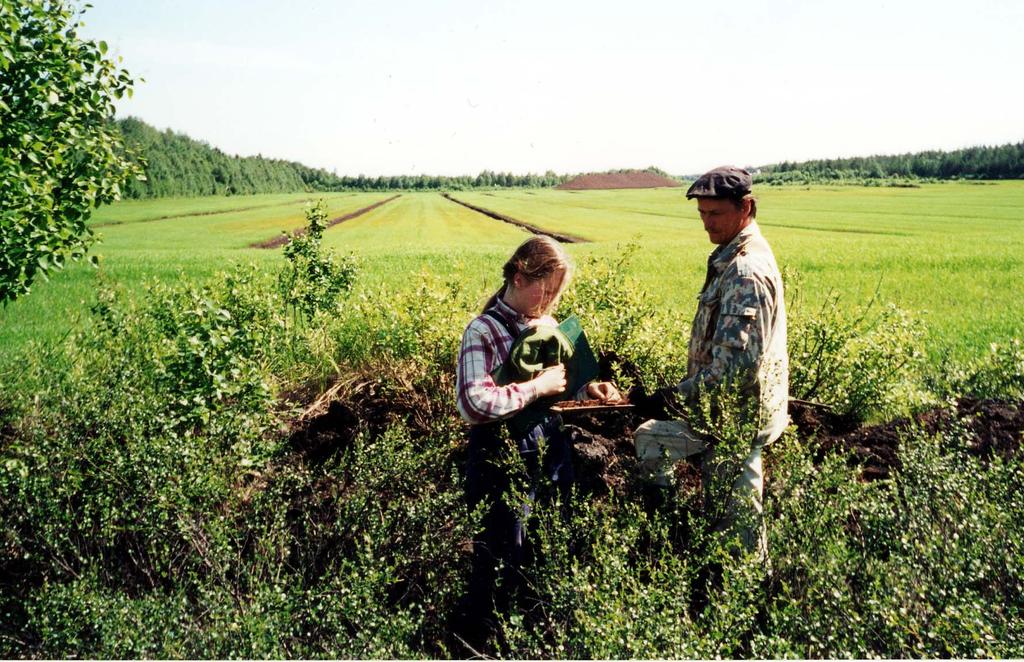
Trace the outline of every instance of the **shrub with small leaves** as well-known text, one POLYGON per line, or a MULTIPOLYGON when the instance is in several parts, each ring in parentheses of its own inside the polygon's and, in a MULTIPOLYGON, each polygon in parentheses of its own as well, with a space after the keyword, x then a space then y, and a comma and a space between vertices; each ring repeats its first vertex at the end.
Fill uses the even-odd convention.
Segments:
POLYGON ((639 244, 631 243, 622 248, 614 260, 589 256, 578 268, 558 307, 557 316, 561 319, 571 314, 578 315, 594 352, 610 360, 611 377, 624 387, 645 381, 655 384, 677 383, 685 371, 689 323, 678 314, 660 309, 655 305, 645 287, 638 279, 625 275, 625 270, 639 249, 639 244))
POLYGON ((352 288, 357 269, 355 258, 351 255, 339 258, 323 251, 321 244, 327 218, 326 209, 323 199, 306 208, 305 214, 308 224, 304 232, 293 233, 283 250, 289 266, 280 274, 279 287, 284 299, 291 309, 295 320, 311 319, 319 312, 332 310, 337 303, 338 297, 352 288))
MULTIPOLYGON (((345 302, 344 316, 317 309, 300 330, 290 320, 278 273, 235 268, 204 285, 184 281, 150 287, 136 304, 112 287, 99 293, 88 328, 62 345, 34 348, 0 385, 0 657, 445 657, 471 654, 448 631, 470 571, 468 545, 481 520, 464 502, 459 474, 465 429, 451 402, 459 332, 476 310, 463 285, 425 274, 408 287, 359 291, 345 302), (323 418, 297 418, 270 394, 311 378, 332 380, 335 397, 323 418)), ((627 480, 627 494, 595 498, 580 492, 563 498, 544 483, 527 519, 529 554, 517 606, 499 614, 500 631, 484 653, 535 658, 717 657, 1019 657, 1024 648, 1024 469, 1016 452, 977 459, 974 421, 943 411, 939 431, 908 430, 898 441, 899 464, 886 481, 864 482, 845 457, 791 431, 765 450, 765 512, 771 573, 713 525, 728 508, 732 484, 753 433, 751 413, 728 386, 707 392, 688 415, 692 426, 715 440, 718 465, 704 490, 683 482, 655 493, 627 480)), ((913 361, 902 363, 913 329, 898 312, 884 311, 871 320, 826 309, 821 320, 798 310, 795 321, 801 389, 817 383, 816 395, 855 416, 877 415, 899 404, 896 394, 913 386, 913 361)), ((667 351, 643 320, 646 304, 613 269, 581 268, 577 305, 599 351, 617 351, 640 382, 669 380, 682 353, 667 351)), ((947 383, 992 395, 1018 393, 1020 348, 1012 342, 947 383)), ((616 440, 616 453, 629 452, 628 439, 616 440)), ((510 503, 522 504, 521 484, 510 503)))
POLYGON ((928 376, 929 386, 937 393, 948 397, 965 396, 977 398, 995 398, 1017 400, 1024 399, 1024 344, 1016 337, 1005 343, 993 343, 984 356, 968 361, 946 360, 942 362, 942 369, 931 372, 928 376))
POLYGON ((835 413, 852 421, 864 421, 871 417, 880 418, 905 413, 923 398, 919 392, 920 372, 925 356, 923 351, 924 333, 922 326, 892 303, 875 312, 874 300, 865 306, 840 305, 839 294, 830 293, 816 312, 807 311, 799 295, 799 278, 792 273, 787 276, 787 299, 790 303, 788 333, 790 370, 790 396, 798 399, 821 402, 832 407, 835 413))

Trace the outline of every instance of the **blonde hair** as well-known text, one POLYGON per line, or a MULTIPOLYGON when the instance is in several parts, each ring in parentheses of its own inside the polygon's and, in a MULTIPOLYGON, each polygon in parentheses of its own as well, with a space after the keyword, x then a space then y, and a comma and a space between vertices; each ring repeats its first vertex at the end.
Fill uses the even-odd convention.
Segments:
POLYGON ((563 270, 564 274, 558 292, 552 299, 551 308, 555 306, 559 297, 571 278, 573 266, 571 261, 559 242, 548 236, 534 235, 522 243, 503 266, 504 283, 489 299, 483 309, 485 311, 495 305, 498 299, 504 295, 516 274, 520 274, 529 281, 536 281, 546 278, 556 271, 563 270))

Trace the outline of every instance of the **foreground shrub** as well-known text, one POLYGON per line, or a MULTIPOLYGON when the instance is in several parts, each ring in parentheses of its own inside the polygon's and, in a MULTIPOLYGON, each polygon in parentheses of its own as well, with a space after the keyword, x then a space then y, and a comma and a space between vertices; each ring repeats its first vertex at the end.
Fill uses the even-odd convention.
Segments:
POLYGON ((472 523, 452 485, 452 434, 420 427, 415 439, 395 423, 378 435, 358 434, 352 447, 335 449, 326 465, 294 453, 280 434, 270 367, 283 360, 274 348, 288 348, 278 300, 263 295, 272 276, 241 268, 202 288, 189 283, 151 286, 139 304, 125 303, 106 291, 95 308, 95 324, 62 351, 26 357, 22 394, 5 393, 8 424, 0 449, 0 518, 4 528, 0 574, 13 579, 0 594, 0 641, 7 655, 159 657, 391 657, 445 649, 445 620, 461 585, 462 545, 472 523))
POLYGON ((963 432, 955 427, 939 438, 915 432, 906 438, 900 448, 903 466, 889 482, 863 483, 853 480, 839 457, 818 465, 790 439, 775 455, 777 466, 770 485, 771 546, 774 566, 768 627, 758 642, 757 656, 852 657, 994 657, 1019 655, 1023 643, 1020 629, 1022 552, 1020 533, 1024 503, 1014 487, 1022 477, 1022 466, 997 460, 987 467, 967 453, 963 432))
POLYGON ((678 382, 685 374, 689 324, 676 313, 666 311, 655 305, 646 288, 637 278, 625 275, 629 265, 639 250, 639 244, 628 244, 620 250, 617 259, 605 260, 591 256, 582 262, 560 302, 556 316, 561 320, 573 313, 578 316, 594 351, 606 367, 602 378, 611 379, 624 388, 643 382, 651 389, 653 385, 678 382))
POLYGON ((340 258, 322 249, 322 237, 326 226, 327 216, 325 202, 321 199, 304 210, 307 224, 304 232, 294 232, 282 251, 287 261, 287 267, 280 272, 278 285, 283 299, 289 307, 293 324, 308 321, 318 313, 333 310, 340 295, 352 289, 357 269, 354 256, 350 255, 340 258))
MULTIPOLYGON (((356 291, 293 325, 275 274, 240 268, 204 287, 189 282, 153 286, 137 306, 106 292, 94 309, 94 325, 67 345, 25 357, 17 382, 5 379, 0 402, 0 651, 7 657, 444 657, 470 654, 448 631, 470 565, 466 544, 479 523, 465 508, 458 471, 464 431, 452 404, 456 350, 475 293, 426 274, 405 290, 356 291), (272 394, 311 376, 333 385, 335 418, 298 418, 272 394), (321 446, 301 441, 317 421, 323 424, 321 446)), ((527 520, 534 552, 518 608, 502 614, 501 630, 488 651, 515 657, 868 657, 1019 656, 1024 648, 1024 506, 1019 455, 974 459, 966 423, 948 425, 937 434, 907 433, 892 480, 866 484, 841 455, 819 456, 817 445, 790 432, 766 451, 766 500, 771 573, 709 526, 722 507, 721 489, 700 490, 682 480, 666 493, 634 486, 616 496, 538 502, 527 520)), ((816 362, 803 362, 803 384, 819 384, 814 395, 858 418, 901 405, 895 394, 912 387, 913 360, 892 368, 874 357, 863 338, 874 333, 883 356, 899 357, 916 331, 895 311, 856 324, 831 310, 796 321, 816 362)), ((607 366, 646 384, 672 381, 675 360, 643 322, 647 304, 608 265, 582 266, 574 302, 607 366)), ((749 422, 727 397, 708 398, 690 419, 717 439, 727 487, 728 464, 744 454, 749 422)), ((970 383, 995 391, 1015 388, 1016 350, 1006 350, 970 383)))
MULTIPOLYGON (((24 380, 36 388, 14 404, 22 415, 3 442, 0 470, 0 514, 6 534, 1 565, 18 579, 19 591, 42 585, 45 594, 68 582, 69 597, 94 589, 131 596, 178 590, 192 577, 223 577, 240 541, 224 528, 224 513, 231 510, 237 482, 252 468, 268 460, 277 443, 268 433, 276 424, 268 378, 262 368, 262 325, 252 322, 253 312, 231 295, 237 283, 228 278, 220 289, 153 285, 139 306, 118 303, 115 296, 105 292, 96 308, 96 324, 78 337, 55 365, 53 352, 26 356, 24 380)), ((49 607, 26 611, 26 618, 42 627, 54 613, 50 597, 41 602, 49 607)), ((60 657, 74 649, 50 648, 42 648, 60 657)))
POLYGON ((925 356, 923 351, 924 331, 908 314, 891 304, 877 311, 874 299, 865 306, 840 305, 839 294, 828 294, 818 311, 809 311, 801 298, 799 275, 791 272, 786 275, 786 293, 789 312, 788 338, 790 367, 790 397, 824 403, 838 416, 853 423, 905 414, 923 398, 919 392, 920 370, 925 356))
MULTIPOLYGON (((467 559, 461 548, 473 525, 452 482, 449 442, 443 439, 414 439, 399 425, 377 437, 362 434, 343 452, 323 465, 291 460, 270 468, 252 499, 234 516, 237 529, 253 537, 253 553, 242 561, 250 574, 242 584, 246 601, 255 600, 265 588, 279 586, 286 605, 266 605, 258 621, 278 643, 265 654, 276 657, 390 658, 445 651, 448 615, 460 594, 467 559)), ((236 650, 250 654, 252 647, 242 646, 236 650)))
POLYGON ((941 369, 929 374, 929 386, 936 392, 947 397, 967 396, 978 398, 994 398, 1014 400, 1024 399, 1024 346, 1019 339, 1014 338, 1003 344, 993 343, 988 353, 971 361, 960 361, 944 360, 941 369))

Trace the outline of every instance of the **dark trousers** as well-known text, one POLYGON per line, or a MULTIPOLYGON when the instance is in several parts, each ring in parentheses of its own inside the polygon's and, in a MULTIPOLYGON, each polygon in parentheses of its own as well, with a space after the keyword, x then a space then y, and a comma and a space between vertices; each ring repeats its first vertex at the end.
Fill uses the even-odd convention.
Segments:
POLYGON ((465 490, 469 507, 473 509, 486 502, 481 532, 473 541, 472 569, 457 628, 480 644, 493 627, 492 621, 495 608, 506 609, 509 600, 521 586, 521 570, 527 552, 525 520, 545 478, 566 497, 574 477, 568 437, 561 428, 561 417, 552 416, 512 441, 522 463, 509 462, 513 449, 500 436, 500 423, 474 426, 470 432, 465 490), (514 481, 525 495, 520 503, 510 504, 509 493, 514 481))

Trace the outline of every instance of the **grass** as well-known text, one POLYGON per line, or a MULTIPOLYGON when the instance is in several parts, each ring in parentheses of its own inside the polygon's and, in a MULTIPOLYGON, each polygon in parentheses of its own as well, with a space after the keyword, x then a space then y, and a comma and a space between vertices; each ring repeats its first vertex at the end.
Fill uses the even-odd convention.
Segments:
MULTIPOLYGON (((142 223, 135 223, 97 228, 103 242, 97 249, 98 254, 119 258, 142 250, 174 255, 196 251, 249 249, 250 244, 278 236, 283 231, 291 231, 303 226, 305 222, 303 211, 307 200, 313 199, 306 196, 294 200, 287 204, 278 203, 255 207, 246 207, 233 211, 226 210, 214 215, 188 215, 142 223)), ((325 196, 328 218, 333 218, 359 209, 390 197, 385 193, 361 193, 357 194, 325 196)), ((160 205, 160 211, 169 211, 167 207, 160 205)))
MULTIPOLYGON (((929 353, 938 361, 944 347, 959 355, 977 354, 990 344, 1024 332, 1024 312, 1018 304, 1024 292, 1024 182, 1002 182, 985 185, 962 183, 931 184, 917 189, 841 187, 765 187, 759 190, 759 222, 782 267, 795 269, 804 275, 806 302, 815 306, 834 290, 843 304, 863 304, 871 300, 877 288, 881 302, 894 302, 923 318, 930 331, 929 353)), ((636 241, 643 247, 632 273, 651 285, 650 292, 665 305, 689 309, 703 278, 706 255, 710 249, 697 216, 695 203, 686 201, 680 188, 649 191, 598 191, 579 193, 550 190, 460 194, 468 201, 548 229, 570 232, 596 240, 573 249, 579 254, 607 252, 609 243, 636 241)))
POLYGON ((516 245, 528 236, 526 232, 510 225, 494 221, 453 202, 444 199, 436 193, 407 193, 390 203, 337 226, 325 235, 324 245, 340 250, 355 250, 361 254, 378 255, 390 255, 408 253, 446 255, 449 251, 498 249, 503 250, 516 245))
MULTIPOLYGON (((97 210, 89 221, 93 227, 167 219, 193 215, 209 215, 268 207, 296 205, 314 199, 315 194, 307 193, 293 193, 289 194, 268 194, 241 196, 208 196, 189 198, 163 198, 155 200, 127 200, 97 210)), ((351 193, 335 195, 356 195, 351 193)))
POLYGON ((686 221, 696 218, 695 211, 689 209, 682 195, 682 189, 644 189, 576 192, 545 189, 532 191, 460 192, 454 196, 478 206, 497 211, 545 230, 566 232, 600 243, 628 241, 638 237, 642 240, 664 239, 698 241, 704 237, 700 227, 686 221))
MULTIPOLYGON (((126 201, 98 211, 93 223, 122 219, 118 224, 95 228, 100 241, 91 251, 102 260, 99 270, 85 264, 72 264, 49 280, 35 284, 31 293, 0 310, 0 356, 17 351, 30 341, 53 342, 67 334, 87 312, 99 280, 121 284, 131 291, 136 290, 148 279, 174 280, 181 275, 205 279, 232 262, 252 262, 269 265, 280 260, 280 250, 251 249, 251 244, 303 226, 305 201, 311 196, 292 194, 185 200, 181 207, 168 200, 126 201), (224 212, 213 215, 188 215, 204 209, 224 212), (142 221, 175 214, 177 209, 182 212, 178 216, 149 222, 142 221)), ((351 212, 389 197, 387 193, 325 194, 329 219, 351 212)))
MULTIPOLYGON (((1024 284, 1024 182, 928 184, 916 189, 841 187, 764 187, 759 190, 759 222, 782 267, 803 274, 805 303, 818 306, 832 292, 840 294, 840 305, 864 305, 878 290, 880 302, 894 302, 921 317, 930 331, 928 352, 937 363, 946 349, 959 356, 978 355, 988 344, 1024 334, 1024 284)), ((22 346, 31 338, 51 340, 61 337, 87 305, 99 275, 135 288, 147 277, 207 276, 234 260, 271 265, 280 252, 254 249, 249 245, 302 225, 303 194, 124 202, 99 210, 92 221, 104 242, 93 250, 103 258, 100 272, 75 264, 0 313, 0 337, 4 353, 22 346)), ((568 247, 579 260, 589 255, 615 256, 628 241, 642 247, 629 267, 658 302, 688 315, 703 277, 709 245, 692 201, 685 201, 682 189, 567 192, 545 189, 455 193, 456 197, 547 229, 580 235, 593 241, 568 247)), ((483 300, 499 283, 501 264, 526 234, 513 226, 484 217, 432 193, 407 193, 386 205, 326 231, 325 246, 362 256, 365 283, 401 284, 423 269, 462 281, 483 300)), ((324 194, 332 218, 389 197, 388 193, 324 194)))

